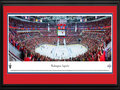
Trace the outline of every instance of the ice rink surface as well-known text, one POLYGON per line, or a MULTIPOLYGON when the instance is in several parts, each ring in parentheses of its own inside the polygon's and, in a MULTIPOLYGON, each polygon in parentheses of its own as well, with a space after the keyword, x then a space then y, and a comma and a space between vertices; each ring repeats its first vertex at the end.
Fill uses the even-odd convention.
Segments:
POLYGON ((42 45, 41 45, 35 49, 35 52, 40 53, 38 54, 43 55, 49 57, 53 59, 67 59, 78 56, 79 55, 81 55, 85 53, 86 51, 87 53, 87 48, 84 46, 80 44, 65 45, 61 45, 57 46, 48 44, 44 44, 42 45))

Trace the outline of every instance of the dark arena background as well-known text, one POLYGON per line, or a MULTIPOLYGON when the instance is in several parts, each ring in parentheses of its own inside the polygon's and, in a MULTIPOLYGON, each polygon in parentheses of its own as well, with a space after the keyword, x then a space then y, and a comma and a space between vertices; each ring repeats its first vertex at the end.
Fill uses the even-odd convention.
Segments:
POLYGON ((30 15, 8 15, 9 22, 8 23, 8 29, 9 35, 8 33, 9 40, 8 44, 9 50, 9 61, 111 61, 112 59, 112 15, 82 15, 71 16, 67 15, 39 15, 34 16, 30 15))

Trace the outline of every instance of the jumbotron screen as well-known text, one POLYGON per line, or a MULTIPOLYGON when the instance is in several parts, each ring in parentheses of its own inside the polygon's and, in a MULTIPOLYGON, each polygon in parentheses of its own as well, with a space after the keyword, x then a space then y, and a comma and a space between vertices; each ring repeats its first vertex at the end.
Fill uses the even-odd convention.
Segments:
POLYGON ((66 32, 66 24, 58 24, 57 27, 57 35, 60 36, 65 36, 66 34, 65 30, 66 32))
POLYGON ((58 30, 57 32, 58 36, 65 36, 65 30, 58 30))

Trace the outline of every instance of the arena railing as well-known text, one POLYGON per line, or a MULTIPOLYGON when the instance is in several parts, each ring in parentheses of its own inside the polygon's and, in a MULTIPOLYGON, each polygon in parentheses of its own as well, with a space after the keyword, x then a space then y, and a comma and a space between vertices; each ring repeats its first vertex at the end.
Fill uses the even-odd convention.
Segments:
POLYGON ((23 61, 23 60, 15 55, 10 51, 9 52, 9 57, 10 61, 23 61))

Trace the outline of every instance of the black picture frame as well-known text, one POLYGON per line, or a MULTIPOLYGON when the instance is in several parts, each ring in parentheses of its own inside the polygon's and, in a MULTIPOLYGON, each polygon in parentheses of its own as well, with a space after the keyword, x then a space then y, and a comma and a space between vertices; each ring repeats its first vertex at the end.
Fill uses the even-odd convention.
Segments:
POLYGON ((120 22, 120 1, 118 0, 43 0, 45 1, 41 0, 1 0, 0 3, 0 27, 1 33, 0 31, 1 44, 0 65, 0 88, 3 89, 52 89, 50 90, 59 89, 120 89, 120 68, 119 70, 120 66, 120 54, 119 56, 120 50, 120 40, 119 42, 120 36, 120 24, 119 26, 120 22), (17 84, 11 85, 13 84, 9 85, 4 85, 3 82, 3 15, 4 17, 3 12, 3 6, 5 5, 12 6, 16 5, 20 6, 19 5, 27 6, 28 5, 32 6, 33 5, 49 6, 53 5, 52 6, 62 5, 60 6, 72 6, 70 5, 74 6, 79 5, 84 6, 88 5, 86 6, 92 6, 90 5, 94 6, 98 5, 102 6, 106 6, 111 5, 109 6, 117 5, 117 85, 106 85, 102 84, 98 85, 88 84, 90 85, 79 84, 75 85, 77 84, 62 84, 58 85, 57 83, 57 85, 53 84, 49 85, 51 84, 43 84, 31 85, 27 84, 27 85, 22 84, 18 85, 17 84))

